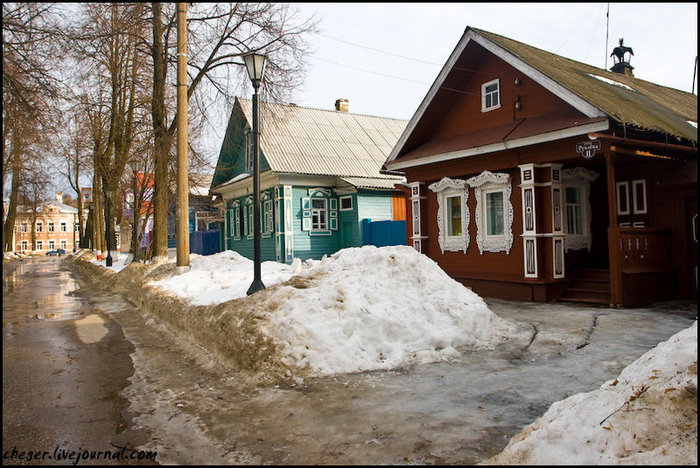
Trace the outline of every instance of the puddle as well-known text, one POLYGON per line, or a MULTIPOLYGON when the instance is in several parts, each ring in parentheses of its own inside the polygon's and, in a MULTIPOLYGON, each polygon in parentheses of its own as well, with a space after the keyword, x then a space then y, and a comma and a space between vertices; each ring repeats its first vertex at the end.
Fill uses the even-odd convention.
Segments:
POLYGON ((108 331, 104 324, 104 320, 97 315, 91 314, 82 319, 75 321, 76 331, 79 338, 82 342, 88 344, 97 342, 103 339, 107 335, 108 331))

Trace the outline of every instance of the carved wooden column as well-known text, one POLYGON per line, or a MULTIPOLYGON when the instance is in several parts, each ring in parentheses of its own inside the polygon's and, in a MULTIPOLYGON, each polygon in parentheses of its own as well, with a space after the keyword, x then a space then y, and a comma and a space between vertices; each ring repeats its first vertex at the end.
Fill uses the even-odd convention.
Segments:
POLYGON ((523 231, 524 271, 524 278, 539 278, 537 235, 537 222, 535 184, 535 164, 525 164, 519 166, 521 173, 521 188, 523 231))
POLYGON ((419 252, 423 253, 423 240, 428 238, 427 236, 423 236, 422 219, 421 209, 423 202, 426 198, 423 193, 425 189, 423 182, 412 182, 407 185, 409 185, 411 192, 410 196, 411 208, 411 245, 419 252))

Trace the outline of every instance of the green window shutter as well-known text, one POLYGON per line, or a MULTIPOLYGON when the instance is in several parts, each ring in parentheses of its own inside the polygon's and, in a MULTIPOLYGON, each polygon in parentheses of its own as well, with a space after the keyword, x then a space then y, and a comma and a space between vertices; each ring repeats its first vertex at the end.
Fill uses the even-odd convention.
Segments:
POLYGON ((330 230, 338 230, 338 198, 331 198, 330 201, 329 220, 330 230))
POLYGON ((311 203, 309 197, 303 197, 302 200, 302 231, 311 231, 311 203))

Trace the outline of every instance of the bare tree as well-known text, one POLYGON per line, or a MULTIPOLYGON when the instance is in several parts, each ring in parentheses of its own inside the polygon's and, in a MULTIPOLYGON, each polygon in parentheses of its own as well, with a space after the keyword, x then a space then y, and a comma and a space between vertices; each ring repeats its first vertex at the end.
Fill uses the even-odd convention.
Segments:
POLYGON ((31 153, 33 162, 45 159, 42 152, 37 150, 37 145, 41 143, 52 123, 50 116, 55 108, 55 100, 59 93, 59 82, 54 74, 55 66, 61 57, 59 40, 61 36, 55 4, 17 3, 3 3, 3 188, 10 182, 9 204, 3 228, 3 250, 9 250, 16 219, 19 193, 22 189, 23 176, 28 170, 27 166, 31 153))
POLYGON ((61 141, 60 151, 57 157, 58 173, 64 176, 75 193, 78 212, 78 231, 79 245, 83 245, 84 229, 85 225, 83 199, 81 195, 81 180, 92 172, 92 154, 90 150, 91 138, 87 97, 84 95, 76 98, 78 103, 67 112, 67 121, 63 124, 65 138, 61 141))
MULTIPOLYGON (((219 100, 230 100, 232 83, 247 82, 241 55, 253 51, 262 51, 269 56, 264 88, 270 100, 284 100, 303 78, 304 57, 309 49, 304 36, 314 30, 317 22, 313 19, 300 19, 296 10, 286 4, 262 3, 216 3, 192 5, 188 17, 188 99, 193 97, 202 119, 206 119, 210 107, 219 100)), ((177 114, 173 114, 168 125, 165 87, 168 68, 176 65, 176 51, 174 43, 175 10, 171 7, 165 11, 160 3, 152 3, 153 39, 151 50, 153 70, 152 121, 154 129, 155 191, 154 257, 157 262, 167 258, 168 166, 177 125, 177 114)))

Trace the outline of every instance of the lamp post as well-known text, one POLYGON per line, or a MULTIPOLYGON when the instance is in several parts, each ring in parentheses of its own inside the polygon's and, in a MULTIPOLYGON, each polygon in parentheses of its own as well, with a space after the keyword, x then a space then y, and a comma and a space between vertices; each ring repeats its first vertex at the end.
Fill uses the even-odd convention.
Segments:
POLYGON ((243 56, 243 57, 254 91, 252 104, 253 104, 253 188, 253 204, 254 250, 254 279, 247 292, 247 296, 266 288, 261 279, 261 269, 260 240, 261 236, 260 215, 259 192, 259 130, 258 89, 264 73, 266 59, 265 55, 254 53, 249 53, 243 56))

